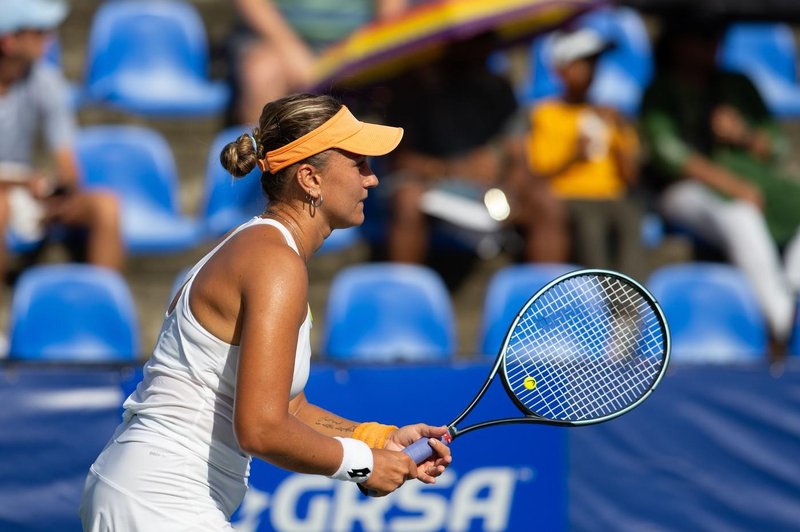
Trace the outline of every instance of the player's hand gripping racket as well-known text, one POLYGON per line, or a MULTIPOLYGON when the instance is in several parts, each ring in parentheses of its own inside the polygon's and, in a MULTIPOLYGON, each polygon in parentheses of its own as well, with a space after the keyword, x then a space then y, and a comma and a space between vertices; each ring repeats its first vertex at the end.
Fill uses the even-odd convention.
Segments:
MULTIPOLYGON (((600 423, 624 414, 643 402, 659 383, 667 368, 670 350, 670 336, 664 316, 653 296, 637 282, 619 273, 602 270, 580 270, 565 274, 547 284, 525 303, 510 326, 493 368, 476 396, 461 414, 448 425, 449 437, 442 438, 447 442, 472 430, 507 423, 535 423, 568 426, 576 426, 600 423), (472 411, 498 373, 509 396, 524 415, 520 417, 489 420, 461 428, 457 425, 472 411)), ((403 449, 418 464, 434 454, 426 437, 403 449)))

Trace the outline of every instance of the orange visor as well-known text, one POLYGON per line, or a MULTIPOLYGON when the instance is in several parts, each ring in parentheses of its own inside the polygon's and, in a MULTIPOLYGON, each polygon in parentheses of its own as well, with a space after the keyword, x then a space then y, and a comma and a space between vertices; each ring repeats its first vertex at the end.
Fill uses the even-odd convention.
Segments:
POLYGON ((393 150, 399 143, 403 135, 403 129, 399 128, 362 122, 356 119, 346 106, 342 106, 336 114, 320 126, 283 147, 267 152, 265 159, 258 160, 258 165, 262 172, 268 170, 274 174, 280 170, 314 155, 332 148, 338 148, 358 155, 373 156, 385 155, 393 150))

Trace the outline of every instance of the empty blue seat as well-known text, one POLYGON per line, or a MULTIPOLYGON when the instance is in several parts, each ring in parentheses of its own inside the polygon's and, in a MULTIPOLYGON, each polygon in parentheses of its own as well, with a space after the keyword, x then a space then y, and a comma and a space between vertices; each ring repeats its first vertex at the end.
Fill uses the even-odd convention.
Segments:
POLYGON ((135 360, 139 353, 138 319, 134 303, 127 284, 119 273, 105 268, 84 264, 34 265, 20 276, 13 294, 10 315, 10 336, 9 357, 23 360, 94 361, 135 360))
MULTIPOLYGON (((589 100, 597 104, 611 106, 632 117, 638 113, 642 95, 653 74, 653 58, 649 36, 640 15, 630 7, 596 9, 583 16, 576 22, 575 26, 591 28, 617 46, 603 55, 598 62, 594 81, 589 93, 589 100)), ((533 103, 544 98, 563 94, 563 84, 554 70, 550 59, 553 34, 546 34, 534 40, 531 47, 532 67, 531 76, 521 89, 520 97, 524 102, 533 103)))
POLYGON ((672 335, 672 360, 677 361, 708 362, 722 362, 757 359, 764 359, 768 351, 768 334, 767 327, 754 293, 745 275, 732 265, 717 263, 688 263, 661 267, 652 274, 646 284, 663 309, 672 335))
POLYGON ((726 69, 746 74, 756 86, 770 109, 777 117, 793 117, 800 116, 800 87, 797 70, 797 47, 791 27, 784 23, 754 22, 738 22, 730 26, 721 44, 719 55, 720 65, 726 69))
POLYGON ((125 125, 89 126, 78 133, 76 149, 84 183, 90 187, 101 187, 114 191, 120 200, 122 208, 122 232, 126 248, 130 254, 152 254, 176 252, 191 248, 202 240, 205 233, 201 223, 178 212, 178 176, 171 150, 164 138, 156 131, 141 126, 125 125))
POLYGON ((528 264, 513 265, 502 268, 493 275, 489 283, 484 300, 480 335, 477 344, 478 353, 494 357, 501 348, 509 327, 524 303, 542 287, 562 274, 579 269, 577 265, 556 263, 526 263, 528 264))
POLYGON ((332 282, 325 319, 325 329, 322 353, 329 358, 336 360, 385 361, 406 360, 410 361, 431 360, 449 360, 455 353, 455 320, 448 291, 438 274, 428 267, 417 265, 385 263, 351 265, 338 273, 332 282))
POLYGON ((208 47, 206 31, 202 20, 192 5, 184 1, 158 0, 129 0, 103 3, 92 20, 87 57, 85 85, 87 96, 93 101, 110 104, 130 112, 144 115, 203 116, 222 112, 230 97, 226 83, 208 80, 208 47))

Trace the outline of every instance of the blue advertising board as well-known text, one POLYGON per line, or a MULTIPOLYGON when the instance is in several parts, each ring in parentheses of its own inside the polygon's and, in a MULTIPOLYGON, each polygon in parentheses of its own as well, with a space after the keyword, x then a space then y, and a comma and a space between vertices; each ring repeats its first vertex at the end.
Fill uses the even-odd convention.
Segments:
MULTIPOLYGON (((538 509, 536 521, 546 531, 566 530, 566 431, 550 427, 497 427, 468 434, 453 441, 454 465, 434 486, 412 481, 387 498, 366 498, 353 485, 318 476, 292 474, 254 459, 247 498, 233 520, 238 531, 380 530, 504 530, 528 526, 531 507, 538 509)), ((136 383, 129 368, 17 366, 0 372, 0 427, 0 531, 80 531, 76 510, 87 469, 120 421, 120 404, 136 383)), ((306 391, 311 401, 351 419, 373 420, 400 425, 418 422, 445 424, 458 415, 482 383, 490 367, 484 362, 459 366, 387 366, 340 369, 325 366, 312 371, 306 391)), ((499 383, 488 394, 475 413, 489 418, 516 412, 499 383)))
MULTIPOLYGON (((486 530, 535 529, 553 531, 566 530, 566 436, 564 428, 530 426, 495 427, 468 433, 452 443, 454 463, 434 486, 410 481, 393 494, 382 498, 365 498, 352 484, 337 482, 326 478, 287 473, 260 461, 254 461, 248 494, 234 521, 237 529, 249 531, 404 530, 486 530)), ((314 371, 306 389, 309 400, 351 419, 372 420, 400 425, 418 422, 446 424, 456 417, 472 398, 483 382, 490 368, 485 362, 461 366, 329 368, 314 371)), ((498 381, 475 409, 475 421, 517 413, 498 381)))
MULTIPOLYGON (((523 530, 591 532, 657 530, 744 530, 795 531, 800 517, 800 360, 777 369, 761 364, 734 366, 673 366, 654 395, 631 413, 597 426, 569 429, 539 426, 502 426, 468 433, 453 442, 454 464, 434 486, 411 481, 384 499, 363 497, 354 485, 316 476, 288 473, 259 460, 253 462, 250 490, 233 520, 239 531, 430 530, 523 530)), ((120 404, 137 380, 131 366, 4 364, 0 372, 0 532, 80 531, 77 509, 86 471, 120 420, 120 404)), ((489 369, 487 363, 430 366, 316 367, 306 390, 310 400, 352 419, 401 424, 421 422, 448 424, 473 396, 489 369)), ((516 414, 498 383, 466 422, 516 414)))

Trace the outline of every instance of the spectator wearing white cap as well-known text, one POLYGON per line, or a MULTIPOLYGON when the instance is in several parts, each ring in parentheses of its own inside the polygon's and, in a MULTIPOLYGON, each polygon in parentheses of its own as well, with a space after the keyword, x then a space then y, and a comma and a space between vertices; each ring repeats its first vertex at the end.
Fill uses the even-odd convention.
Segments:
POLYGON ((531 171, 547 180, 557 209, 561 209, 563 224, 550 230, 554 248, 561 250, 560 260, 576 262, 588 267, 613 268, 634 275, 642 275, 644 257, 640 240, 641 211, 628 192, 638 179, 639 144, 634 128, 614 109, 594 105, 586 99, 594 77, 597 58, 614 45, 592 29, 584 28, 573 31, 556 33, 553 37, 551 61, 564 86, 563 95, 538 102, 530 112, 531 128, 527 144, 531 171))
MULTIPOLYGON (((77 164, 73 148, 76 127, 75 118, 69 105, 67 84, 58 68, 41 61, 51 34, 66 17, 68 9, 64 0, 1 0, 0 5, 0 236, 12 229, 16 237, 33 242, 42 240, 47 224, 58 223, 87 235, 74 251, 85 246, 85 258, 92 263, 117 269, 122 266, 123 258, 117 201, 112 194, 102 191, 84 191, 80 189, 77 164), (52 170, 46 173, 34 166, 34 148, 39 135, 43 137, 52 159, 52 170)), ((5 250, 0 246, 0 273, 5 269, 5 250)))

